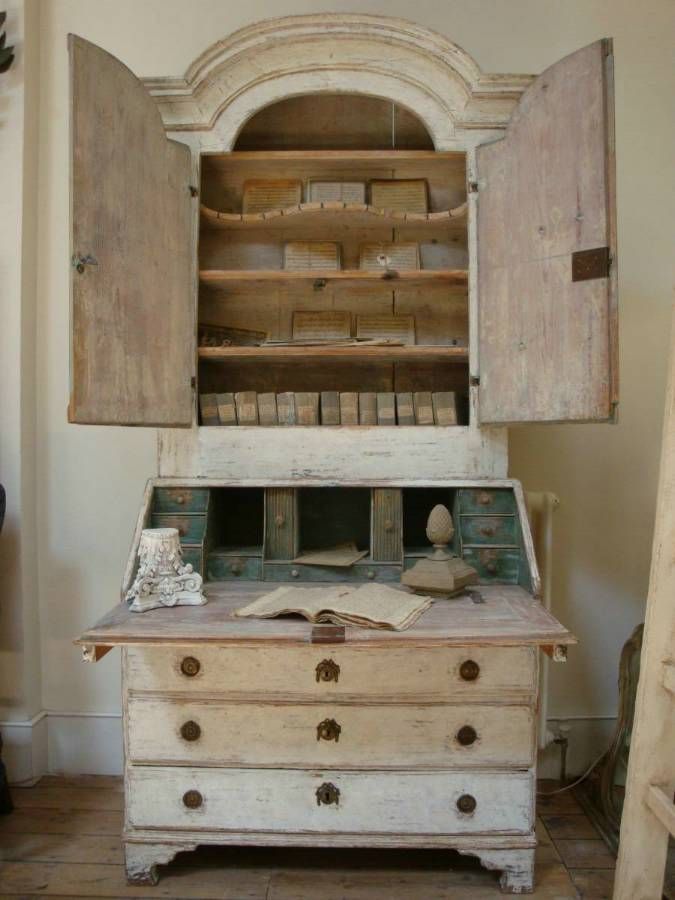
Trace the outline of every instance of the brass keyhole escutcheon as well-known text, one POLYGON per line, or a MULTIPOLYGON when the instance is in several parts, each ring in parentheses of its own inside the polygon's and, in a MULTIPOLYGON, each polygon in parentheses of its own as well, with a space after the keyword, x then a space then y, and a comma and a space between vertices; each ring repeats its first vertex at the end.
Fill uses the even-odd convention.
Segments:
POLYGON ((471 725, 465 725, 459 729, 456 735, 457 742, 462 746, 471 746, 477 739, 477 732, 471 725))
POLYGON ((341 731, 341 726, 333 719, 324 719, 317 727, 317 741, 321 740, 338 742, 341 731))
POLYGON ((197 809, 201 807, 203 803, 203 796, 198 790, 189 790, 183 794, 183 804, 190 809, 197 809))
POLYGON ((459 672, 461 679, 465 681, 474 681, 479 677, 480 671, 480 667, 474 660, 466 660, 461 664, 459 672))
POLYGON ((340 666, 331 659, 323 659, 316 667, 316 682, 331 682, 329 681, 339 682, 340 666))
POLYGON ((188 677, 194 677, 199 673, 201 666, 200 661, 193 657, 189 656, 183 659, 180 667, 182 674, 188 677))
POLYGON ((201 728, 195 721, 189 720, 182 725, 180 731, 181 737, 186 741, 192 742, 198 740, 201 735, 201 728))
POLYGON ((456 804, 459 811, 465 814, 470 814, 475 811, 477 804, 476 800, 471 794, 464 794, 459 797, 456 804))
POLYGON ((339 805, 340 790, 333 783, 323 783, 316 791, 317 805, 339 805))

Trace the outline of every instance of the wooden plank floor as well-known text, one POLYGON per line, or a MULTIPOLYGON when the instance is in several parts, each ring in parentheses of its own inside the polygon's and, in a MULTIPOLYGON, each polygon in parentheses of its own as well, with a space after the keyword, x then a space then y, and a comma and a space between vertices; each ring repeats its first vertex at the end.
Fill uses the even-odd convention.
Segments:
MULTIPOLYGON (((126 886, 121 841, 123 799, 121 778, 93 776, 72 778, 48 776, 35 787, 11 790, 16 809, 10 816, 0 816, 0 897, 166 898, 240 900, 487 900, 501 896, 496 874, 479 868, 475 860, 444 851, 321 850, 253 848, 207 848, 179 856, 170 866, 160 868, 160 884, 154 888, 126 886)), ((532 896, 541 900, 611 897, 614 861, 573 796, 568 793, 539 799, 536 891, 532 896)))

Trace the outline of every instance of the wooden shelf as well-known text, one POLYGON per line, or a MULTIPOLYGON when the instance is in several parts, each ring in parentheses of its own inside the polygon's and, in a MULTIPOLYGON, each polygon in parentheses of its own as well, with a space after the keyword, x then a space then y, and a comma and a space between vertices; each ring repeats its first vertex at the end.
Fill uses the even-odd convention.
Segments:
POLYGON ((452 346, 434 346, 424 345, 390 346, 355 345, 343 346, 330 345, 296 346, 272 346, 261 346, 199 347, 198 354, 200 360, 218 362, 251 359, 282 362, 296 360, 353 360, 407 362, 435 361, 462 364, 468 363, 468 348, 452 346))
POLYGON ((392 150, 378 149, 374 150, 281 150, 233 151, 228 153, 208 156, 209 161, 223 161, 227 162, 238 161, 319 161, 342 162, 363 161, 367 162, 394 161, 422 161, 426 163, 435 161, 464 160, 466 155, 464 151, 406 150, 392 150))
POLYGON ((441 270, 426 269, 395 272, 385 272, 361 270, 315 270, 297 271, 275 270, 201 270, 199 274, 200 281, 203 285, 221 287, 242 287, 258 283, 274 285, 313 283, 321 281, 355 285, 373 283, 388 283, 394 286, 399 284, 409 287, 422 287, 430 285, 441 285, 464 287, 468 286, 468 271, 463 269, 441 270))
POLYGON ((367 204, 332 201, 328 202, 309 202, 261 213, 225 213, 201 205, 201 220, 208 226, 221 229, 242 229, 261 228, 279 230, 295 226, 311 227, 317 225, 364 227, 382 226, 388 228, 411 226, 420 228, 465 231, 467 221, 467 203, 443 212, 421 213, 398 212, 379 208, 367 204))

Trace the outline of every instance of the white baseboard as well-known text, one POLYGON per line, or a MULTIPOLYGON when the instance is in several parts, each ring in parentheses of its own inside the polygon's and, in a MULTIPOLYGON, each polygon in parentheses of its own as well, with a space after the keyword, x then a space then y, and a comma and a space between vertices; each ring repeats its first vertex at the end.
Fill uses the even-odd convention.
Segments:
MULTIPOLYGON (((44 711, 28 722, 10 722, 0 723, 4 743, 3 756, 11 783, 31 783, 45 774, 96 774, 119 775, 123 772, 123 746, 121 716, 117 714, 88 714, 44 711)), ((548 725, 550 732, 557 733, 562 725, 568 728, 567 776, 579 776, 609 746, 615 726, 615 719, 608 717, 549 718, 548 725)), ((539 778, 558 778, 560 770, 560 747, 552 743, 539 753, 539 778)))

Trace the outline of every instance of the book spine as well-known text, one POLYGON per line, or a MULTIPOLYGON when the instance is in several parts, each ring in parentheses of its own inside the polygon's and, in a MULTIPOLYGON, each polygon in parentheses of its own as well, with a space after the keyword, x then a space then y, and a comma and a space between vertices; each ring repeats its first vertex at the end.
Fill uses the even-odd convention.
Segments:
POLYGON ((321 425, 340 425, 340 415, 339 396, 337 391, 321 391, 321 425))
POLYGON ((276 395, 273 393, 260 393, 258 396, 258 406, 259 424, 262 426, 275 426, 278 424, 277 405, 276 395))
POLYGON ((425 391, 413 393, 413 403, 415 414, 415 423, 418 425, 433 425, 434 421, 431 392, 425 391))
POLYGON ((319 394, 316 392, 295 392, 296 418, 296 424, 304 426, 311 425, 317 425, 319 422, 319 394))
POLYGON ((291 426, 296 424, 296 413, 295 396, 293 392, 284 392, 277 395, 277 406, 278 424, 282 426, 291 426))
POLYGON ((259 421, 258 417, 257 394, 253 391, 244 391, 235 393, 235 401, 237 417, 239 425, 258 425, 259 421))
POLYGON ((456 396, 454 392, 434 392, 432 395, 432 402, 435 424, 441 426, 452 426, 458 424, 457 411, 456 396))
POLYGON ((391 426, 396 425, 395 394, 388 392, 377 393, 376 400, 377 424, 383 426, 391 426))
POLYGON ((363 392, 359 394, 359 423, 362 425, 377 425, 377 413, 376 394, 373 392, 363 392))
POLYGON ((221 393, 216 395, 219 420, 219 424, 229 426, 237 425, 236 409, 234 397, 234 393, 221 393))
POLYGON ((359 425, 359 404, 358 393, 354 392, 341 392, 339 395, 340 417, 340 421, 342 425, 359 425))
POLYGON ((220 425, 216 395, 211 393, 200 394, 200 408, 202 425, 220 425))
POLYGON ((397 419, 399 426, 406 425, 415 425, 415 415, 413 403, 413 396, 411 392, 401 392, 396 395, 397 419))

